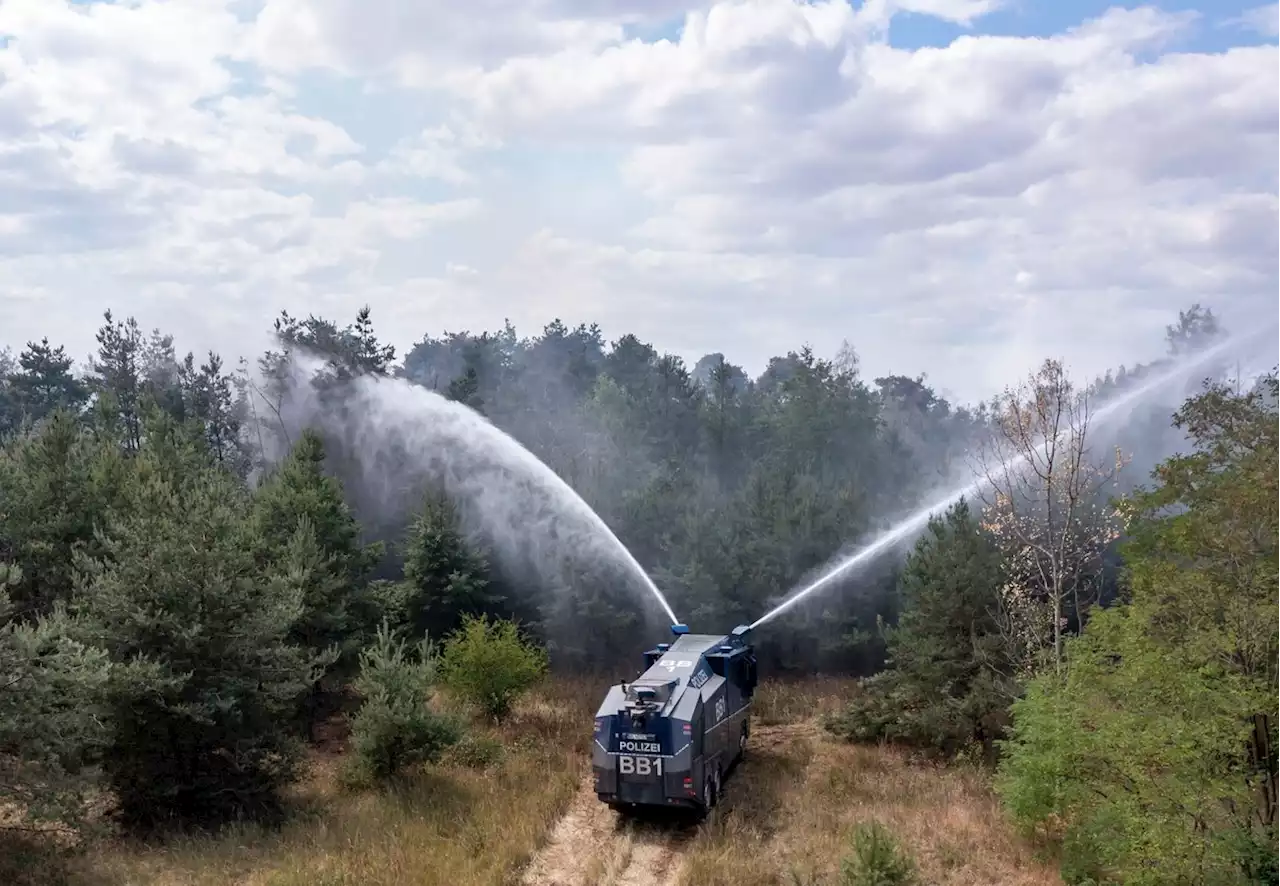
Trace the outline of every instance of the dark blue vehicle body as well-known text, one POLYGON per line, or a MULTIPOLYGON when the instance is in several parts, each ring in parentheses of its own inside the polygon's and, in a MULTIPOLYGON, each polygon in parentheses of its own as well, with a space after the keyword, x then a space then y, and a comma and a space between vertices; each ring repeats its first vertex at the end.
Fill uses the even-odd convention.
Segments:
POLYGON ((717 803, 724 777, 743 755, 749 734, 749 712, 758 677, 756 660, 747 627, 739 627, 727 635, 694 635, 678 624, 672 628, 677 640, 670 644, 661 644, 645 653, 646 670, 635 680, 611 687, 595 717, 593 764, 596 795, 617 810, 662 806, 692 809, 705 813, 717 803))

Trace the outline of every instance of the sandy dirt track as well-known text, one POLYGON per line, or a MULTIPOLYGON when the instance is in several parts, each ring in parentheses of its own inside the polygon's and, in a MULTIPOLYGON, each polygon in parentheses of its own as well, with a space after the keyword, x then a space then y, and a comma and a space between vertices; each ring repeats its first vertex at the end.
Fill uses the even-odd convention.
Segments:
MULTIPOLYGON (((597 799, 589 773, 565 814, 553 829, 547 843, 533 858, 523 874, 522 886, 674 886, 678 881, 685 853, 699 832, 698 825, 677 819, 648 821, 623 818, 597 799)), ((752 751, 809 731, 809 723, 792 726, 763 727, 753 733, 748 752, 748 767, 752 751)), ((726 795, 716 812, 717 816, 731 810, 736 778, 730 776, 725 785, 726 795)))
POLYGON ((526 886, 667 886, 676 882, 681 864, 683 847, 692 835, 691 829, 675 823, 667 824, 625 820, 596 798, 589 776, 554 829, 546 846, 536 854, 526 871, 522 883, 526 886))

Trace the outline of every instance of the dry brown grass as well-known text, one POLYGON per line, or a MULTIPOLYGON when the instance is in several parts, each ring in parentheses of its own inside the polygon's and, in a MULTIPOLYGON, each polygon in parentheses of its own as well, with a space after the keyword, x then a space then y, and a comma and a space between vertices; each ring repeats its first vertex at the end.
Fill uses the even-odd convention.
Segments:
POLYGON ((857 689, 857 680, 846 677, 817 676, 803 679, 767 680, 761 683, 753 699, 752 718, 755 726, 766 726, 809 722, 838 710, 857 689))
POLYGON ((752 740, 750 761, 727 784, 727 797, 716 820, 708 823, 687 854, 680 886, 806 886, 838 883, 839 861, 849 853, 853 830, 860 823, 878 819, 916 859, 922 883, 932 886, 1062 886, 1054 868, 1035 860, 1029 847, 1012 834, 981 770, 924 766, 892 748, 850 745, 831 739, 812 721, 789 726, 760 727, 752 740))
MULTIPOLYGON (((101 844, 58 868, 34 854, 21 860, 30 875, 19 886, 227 886, 510 886, 576 797, 579 804, 588 767, 591 717, 603 688, 598 681, 560 681, 522 703, 502 730, 476 728, 506 745, 503 759, 481 770, 447 760, 390 791, 351 794, 337 785, 344 743, 338 735, 316 754, 310 779, 297 790, 298 815, 279 831, 244 827, 213 837, 176 839, 162 846, 101 844)), ((878 818, 914 853, 925 885, 951 886, 1060 886, 1059 878, 1010 833, 981 772, 921 766, 893 749, 853 746, 831 740, 817 722, 853 691, 849 680, 819 679, 786 684, 764 683, 757 695, 754 733, 747 762, 726 781, 727 796, 717 816, 663 850, 676 860, 670 876, 684 886, 805 886, 832 883, 857 823, 878 818)), ((594 848, 602 864, 584 869, 608 880, 607 867, 634 855, 605 844, 594 848)), ((600 843, 629 839, 627 831, 601 826, 600 843)), ((588 796, 590 812, 611 815, 588 796)))
POLYGON ((560 680, 520 705, 500 731, 476 727, 501 740, 507 748, 502 760, 482 770, 445 762, 387 792, 346 793, 337 785, 341 758, 332 754, 316 755, 309 780, 299 788, 299 815, 281 830, 242 828, 213 837, 174 840, 163 846, 108 846, 78 858, 71 882, 107 886, 319 886, 500 886, 532 855, 565 808, 589 767, 590 724, 599 687, 560 680))

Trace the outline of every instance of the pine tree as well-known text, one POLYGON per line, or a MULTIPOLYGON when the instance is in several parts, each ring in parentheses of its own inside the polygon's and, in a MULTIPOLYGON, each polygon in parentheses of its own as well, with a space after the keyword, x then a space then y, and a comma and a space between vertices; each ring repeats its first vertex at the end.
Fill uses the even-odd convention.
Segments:
POLYGON ((116 501, 123 466, 116 449, 102 445, 70 414, 58 409, 30 436, 14 442, 0 458, 0 538, 13 562, 24 572, 24 581, 11 592, 16 616, 23 618, 50 613, 55 603, 69 601, 73 588, 72 552, 79 549, 96 550, 95 528, 116 501))
POLYGON ((431 493, 425 496, 422 509, 410 525, 404 543, 404 584, 401 620, 412 635, 419 636, 427 632, 438 636, 454 629, 463 615, 489 613, 502 604, 502 597, 493 591, 487 576, 488 566, 484 554, 474 549, 462 534, 457 513, 448 499, 441 494, 431 493))
POLYGON ((445 396, 449 399, 460 403, 478 412, 483 411, 484 401, 479 392, 479 378, 477 370, 474 365, 468 365, 462 374, 451 381, 446 390, 445 396))
POLYGON ((349 358, 354 370, 359 373, 386 374, 395 357, 395 346, 382 344, 378 339, 373 329, 370 306, 366 305, 358 311, 356 320, 344 330, 344 336, 348 343, 349 358))
POLYGON ((278 811, 280 789, 297 775, 298 748, 287 726, 300 700, 329 660, 289 641, 303 611, 305 589, 291 576, 263 572, 254 559, 246 493, 230 474, 211 467, 197 468, 201 452, 178 435, 151 430, 137 460, 127 502, 106 525, 102 556, 76 556, 81 578, 75 610, 81 640, 107 650, 116 666, 107 691, 112 736, 103 764, 125 823, 135 827, 174 822, 206 824, 278 811), (169 440, 166 451, 156 448, 159 440, 169 440))
POLYGON ((178 386, 183 400, 183 414, 189 419, 198 423, 203 428, 205 445, 215 461, 242 478, 247 476, 252 466, 251 454, 242 435, 242 428, 246 422, 247 402, 240 397, 231 375, 223 372, 223 361, 217 353, 210 351, 206 362, 197 366, 193 354, 188 353, 177 369, 178 386))
POLYGON ((16 363, 8 346, 0 345, 0 446, 9 439, 22 425, 22 412, 19 399, 13 385, 16 363))
POLYGON ((857 740, 891 739, 951 754, 975 740, 989 747, 1001 734, 1005 709, 1017 692, 1007 670, 1004 642, 994 615, 1001 580, 1000 557, 990 539, 985 536, 964 499, 940 517, 931 519, 927 534, 917 544, 899 579, 903 609, 897 625, 887 630, 888 669, 864 682, 864 691, 832 725, 837 731, 857 740))
POLYGON ((18 370, 11 378, 11 392, 22 420, 34 423, 42 421, 57 409, 63 409, 74 415, 78 413, 88 399, 88 391, 82 382, 71 372, 73 362, 62 346, 53 347, 45 337, 40 343, 29 342, 18 358, 18 370))
POLYGON ((37 620, 14 620, 8 593, 22 584, 22 571, 13 564, 0 562, 0 750, 0 804, 6 808, 6 817, 18 812, 20 823, 81 824, 86 791, 92 786, 93 765, 106 738, 101 694, 111 671, 106 652, 79 643, 68 635, 66 613, 60 609, 37 620))
POLYGON ((412 648, 384 622, 379 628, 374 641, 360 655, 360 672, 353 685, 363 701, 352 721, 353 755, 350 774, 357 782, 366 780, 383 781, 403 773, 417 763, 436 760, 446 748, 456 743, 463 734, 462 723, 455 717, 440 712, 433 704, 437 679, 438 655, 433 644, 425 637, 412 648))
POLYGON ((352 662, 365 636, 376 623, 365 610, 363 597, 371 572, 383 552, 380 544, 363 545, 360 526, 344 499, 341 483, 325 473, 325 446, 316 432, 306 430, 286 458, 253 494, 252 509, 257 558, 265 573, 291 574, 304 590, 303 610, 292 632, 293 640, 316 652, 336 644, 344 661, 352 662))
POLYGON ((135 319, 130 317, 123 321, 116 321, 109 310, 104 313, 104 324, 96 335, 99 345, 98 352, 90 361, 90 383, 97 394, 109 395, 117 420, 116 429, 120 435, 120 442, 125 454, 136 454, 141 445, 142 434, 144 381, 142 363, 144 344, 141 331, 135 319))

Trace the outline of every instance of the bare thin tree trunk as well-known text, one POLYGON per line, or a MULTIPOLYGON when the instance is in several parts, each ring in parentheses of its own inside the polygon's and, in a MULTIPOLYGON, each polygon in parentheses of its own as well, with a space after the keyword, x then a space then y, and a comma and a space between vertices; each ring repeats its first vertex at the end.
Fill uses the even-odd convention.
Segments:
POLYGON ((1265 828, 1274 825, 1277 819, 1277 797, 1280 790, 1280 773, 1277 769, 1271 738, 1272 730, 1271 715, 1264 713, 1253 715, 1253 728, 1250 744, 1250 755, 1253 765, 1266 774, 1259 787, 1256 813, 1260 824, 1265 828))
POLYGON ((981 459, 988 489, 984 492, 985 523, 1002 545, 1023 613, 1009 613, 1011 626, 1020 620, 1027 640, 1038 640, 1042 655, 1050 644, 1055 672, 1063 667, 1063 620, 1069 594, 1079 623, 1089 602, 1080 597, 1082 578, 1099 567, 1102 552, 1115 535, 1108 518, 1099 518, 1093 507, 1100 490, 1111 474, 1103 466, 1091 463, 1087 456, 1089 410, 1086 397, 1074 390, 1058 361, 1047 361, 1020 388, 1007 390, 997 410, 998 427, 981 459), (1053 621, 1051 632, 1043 622, 1047 615, 1053 621))

